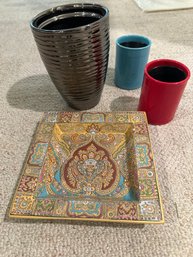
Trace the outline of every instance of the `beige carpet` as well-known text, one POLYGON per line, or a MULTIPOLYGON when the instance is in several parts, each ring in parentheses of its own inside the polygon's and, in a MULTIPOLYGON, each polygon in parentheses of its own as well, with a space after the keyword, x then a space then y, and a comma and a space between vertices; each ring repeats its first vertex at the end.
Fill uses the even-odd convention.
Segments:
MULTIPOLYGON (((157 126, 150 127, 153 146, 161 190, 164 201, 165 217, 166 221, 164 225, 151 225, 139 226, 95 223, 26 221, 15 221, 4 217, 22 167, 23 162, 37 123, 40 119, 44 111, 71 110, 66 105, 50 81, 38 54, 28 23, 32 16, 45 9, 56 5, 62 1, 50 0, 1 0, 0 12, 0 135, 1 154, 0 161, 0 257, 55 257, 64 256, 93 257, 97 256, 128 257, 174 257, 178 256, 187 257, 193 256, 193 154, 193 83, 192 78, 189 82, 174 121, 167 125, 161 127, 157 126)), ((184 62, 191 70, 193 66, 193 36, 192 32, 193 16, 193 10, 152 13, 143 13, 132 0, 97 1, 109 7, 111 20, 111 47, 108 76, 102 98, 98 106, 92 111, 136 110, 140 90, 129 92, 116 88, 113 84, 115 52, 115 39, 122 34, 138 33, 150 37, 153 42, 150 59, 161 58, 171 58, 184 62)))
POLYGON ((193 0, 156 0, 134 0, 143 11, 147 12, 162 11, 171 10, 188 9, 193 8, 193 0))

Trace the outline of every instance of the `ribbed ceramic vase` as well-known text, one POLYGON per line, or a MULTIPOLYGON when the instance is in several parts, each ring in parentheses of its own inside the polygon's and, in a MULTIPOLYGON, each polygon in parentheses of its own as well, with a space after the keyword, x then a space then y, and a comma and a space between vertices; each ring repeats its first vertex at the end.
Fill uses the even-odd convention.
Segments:
POLYGON ((30 25, 40 54, 51 79, 60 93, 70 106, 76 109, 83 110, 92 108, 99 102, 105 81, 108 63, 109 47, 109 12, 107 8, 97 4, 84 4, 71 4, 59 6, 45 11, 33 18, 30 25))

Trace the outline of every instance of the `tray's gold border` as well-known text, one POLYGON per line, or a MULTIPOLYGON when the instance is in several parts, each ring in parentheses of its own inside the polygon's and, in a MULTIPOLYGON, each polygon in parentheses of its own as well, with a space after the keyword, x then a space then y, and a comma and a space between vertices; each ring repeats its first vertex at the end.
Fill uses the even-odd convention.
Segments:
MULTIPOLYGON (((155 163, 151 140, 149 130, 147 116, 145 112, 140 112, 143 113, 145 118, 148 131, 148 135, 150 143, 151 150, 153 158, 153 165, 155 170, 156 182, 158 193, 158 197, 157 199, 160 205, 161 215, 161 220, 156 221, 150 220, 126 220, 116 219, 118 220, 112 219, 104 219, 86 218, 76 217, 78 218, 55 216, 40 216, 26 215, 28 216, 22 215, 12 215, 10 212, 15 199, 16 193, 20 183, 23 173, 23 171, 26 165, 26 160, 16 187, 12 201, 11 207, 8 216, 11 218, 27 219, 42 220, 70 220, 83 221, 104 222, 120 223, 137 224, 161 224, 165 223, 165 220, 163 207, 158 180, 158 177, 155 163)), ((32 143, 33 145, 35 139, 33 139, 28 150, 27 157, 26 157, 27 159, 32 143)), ((38 130, 40 125, 44 122, 42 117, 42 121, 38 124, 35 134, 38 130)), ((125 113, 129 113, 129 111, 125 111, 125 113)), ((134 114, 135 111, 130 112, 134 114)), ((120 112, 116 112, 114 113, 118 113, 120 112)), ((94 111, 93 114, 95 113, 94 111)))
POLYGON ((160 223, 164 223, 165 221, 163 206, 162 200, 161 196, 159 183, 158 180, 158 176, 155 162, 153 148, 152 149, 152 144, 150 135, 149 130, 148 122, 146 113, 144 111, 144 114, 146 121, 148 131, 148 135, 150 143, 150 148, 152 153, 153 159, 153 163, 155 171, 156 181, 158 193, 158 197, 160 206, 161 214, 162 219, 161 219, 160 223))
POLYGON ((138 220, 122 220, 104 219, 85 218, 80 218, 62 217, 55 217, 37 216, 25 216, 13 215, 9 214, 9 217, 12 218, 28 219, 32 219, 51 220, 68 220, 85 221, 89 221, 104 222, 121 223, 145 224, 163 224, 165 222, 164 218, 158 221, 154 221, 138 220))

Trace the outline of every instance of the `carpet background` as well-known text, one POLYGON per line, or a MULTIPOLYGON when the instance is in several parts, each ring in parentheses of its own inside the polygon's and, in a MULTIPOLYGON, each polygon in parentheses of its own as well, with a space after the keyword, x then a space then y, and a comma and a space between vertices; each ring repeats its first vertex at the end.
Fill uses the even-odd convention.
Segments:
MULTIPOLYGON (((174 257, 178 256, 189 257, 193 256, 193 161, 192 157, 193 149, 193 80, 189 81, 179 108, 174 120, 170 124, 163 126, 150 126, 151 136, 164 208, 166 221, 164 225, 127 225, 63 221, 59 222, 16 220, 8 219, 5 215, 18 178, 20 174, 23 162, 38 121, 40 120, 44 111, 72 110, 65 103, 51 82, 41 61, 29 27, 29 20, 39 12, 56 5, 66 3, 66 1, 46 0, 1 0, 0 11, 0 90, 1 97, 0 104, 0 143, 1 147, 0 170, 0 256, 5 257, 39 257, 80 256, 145 257, 161 256, 174 257)), ((94 1, 105 5, 110 9, 111 45, 108 74, 101 101, 92 111, 111 111, 136 110, 140 90, 126 91, 116 88, 113 81, 115 56, 115 39, 122 34, 142 34, 151 38, 153 42, 151 50, 150 59, 165 58, 175 59, 184 63, 192 70, 193 66, 193 38, 192 34, 193 10, 188 10, 154 13, 143 13, 132 0, 113 1, 106 0, 104 1, 94 1)))
POLYGON ((168 0, 134 0, 143 11, 147 12, 164 10, 173 10, 186 9, 193 8, 193 0, 168 0))

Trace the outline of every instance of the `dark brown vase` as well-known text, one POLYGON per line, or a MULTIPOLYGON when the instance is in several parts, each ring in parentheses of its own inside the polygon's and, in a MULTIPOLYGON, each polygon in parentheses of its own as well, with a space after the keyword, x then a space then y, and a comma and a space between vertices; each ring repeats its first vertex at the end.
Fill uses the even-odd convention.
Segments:
POLYGON ((109 49, 109 12, 107 8, 97 4, 70 4, 56 7, 45 11, 33 18, 30 25, 40 54, 51 79, 60 93, 70 106, 76 109, 83 110, 94 107, 99 102, 105 81, 108 63, 109 49))

